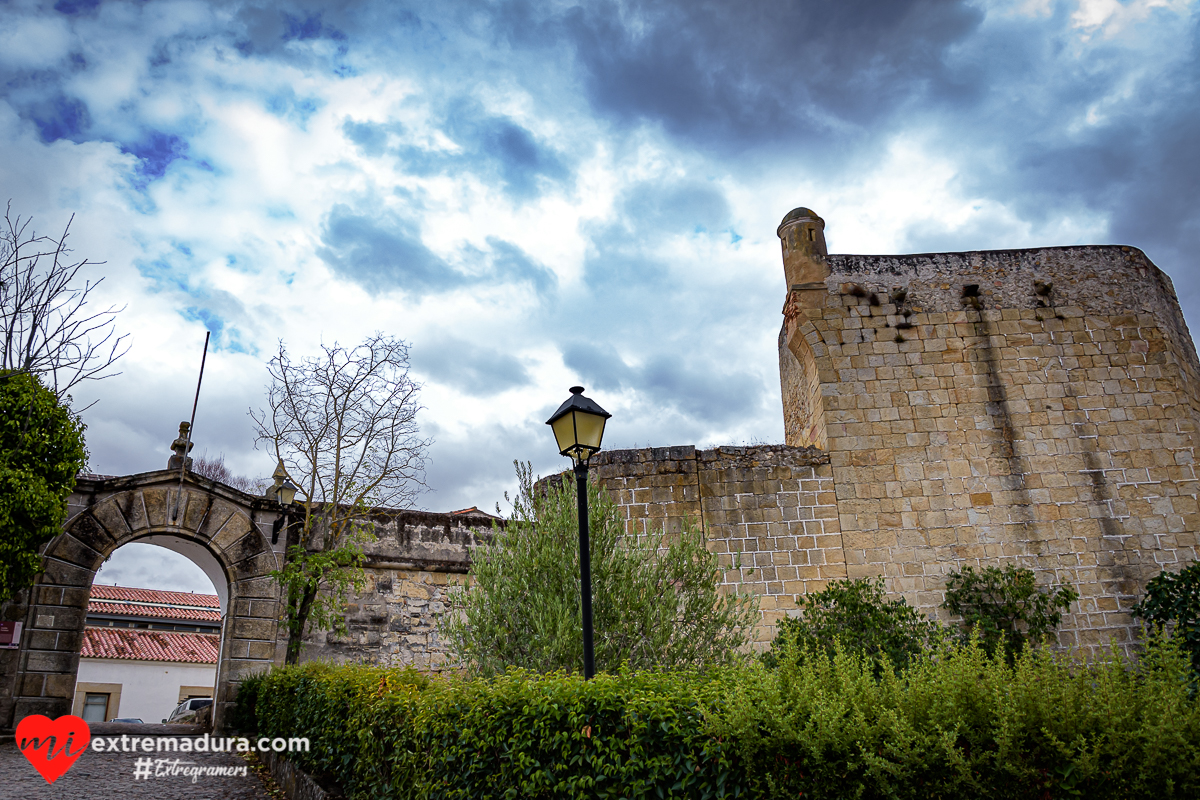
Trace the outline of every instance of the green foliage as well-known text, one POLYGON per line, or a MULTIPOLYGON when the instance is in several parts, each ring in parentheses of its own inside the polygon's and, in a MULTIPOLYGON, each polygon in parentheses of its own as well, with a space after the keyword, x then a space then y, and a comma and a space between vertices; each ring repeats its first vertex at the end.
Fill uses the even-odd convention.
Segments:
MULTIPOLYGON (((449 684, 423 721, 428 780, 424 796, 458 800, 485 797, 545 798, 612 798, 664 796, 694 798, 736 797, 739 793, 730 780, 732 767, 727 746, 702 731, 701 699, 707 686, 693 675, 644 674, 601 675, 590 681, 562 673, 541 676, 512 671, 491 682, 474 681, 449 684)), ((378 757, 386 758, 390 748, 379 746, 378 757)))
POLYGON ((74 487, 77 474, 84 468, 87 458, 83 435, 84 424, 31 374, 2 373, 0 383, 0 602, 9 600, 18 592, 32 584, 41 567, 39 548, 61 532, 61 526, 66 516, 66 497, 74 487))
POLYGON ((1188 665, 1175 642, 1161 640, 1135 668, 1113 651, 1106 662, 1086 665, 1046 648, 1024 650, 1011 664, 1003 654, 987 655, 976 637, 963 646, 944 641, 929 657, 913 660, 905 670, 877 675, 871 660, 838 647, 832 660, 785 658, 774 671, 756 664, 732 676, 719 694, 726 700, 713 709, 706 729, 734 745, 753 798, 889 798, 923 800, 934 798, 1188 798, 1200 794, 1200 707, 1190 699, 1183 679, 1188 665))
POLYGON ((939 638, 940 626, 907 604, 904 599, 888 600, 885 594, 883 578, 870 579, 863 578, 852 580, 834 580, 823 590, 801 597, 801 617, 780 619, 777 634, 770 651, 764 654, 763 661, 768 667, 776 666, 782 654, 789 650, 802 654, 830 648, 836 640, 849 652, 861 654, 876 664, 889 664, 894 668, 902 667, 921 654, 922 650, 939 638))
MULTIPOLYGON (((699 666, 729 662, 747 641, 758 613, 751 596, 720 591, 721 570, 714 555, 706 549, 703 531, 688 523, 678 535, 626 536, 622 515, 610 497, 592 482, 588 485, 596 669, 611 671, 626 663, 633 668, 699 666)), ((454 596, 462 616, 442 622, 442 631, 455 655, 480 675, 497 675, 514 666, 541 673, 582 669, 581 602, 579 584, 577 501, 572 475, 558 485, 535 489, 529 466, 516 463, 521 488, 508 527, 495 530, 492 546, 473 552, 472 584, 454 596)))
POLYGON ((913 659, 903 670, 876 672, 874 660, 837 646, 831 658, 801 659, 786 653, 775 669, 745 662, 713 670, 603 674, 590 681, 562 673, 540 675, 514 670, 493 679, 430 679, 410 670, 306 665, 273 671, 237 702, 253 702, 259 736, 310 736, 311 752, 290 755, 302 768, 335 781, 352 798, 569 798, 614 797, 885 798, 908 799, 1004 798, 1187 798, 1200 796, 1200 707, 1187 693, 1188 658, 1161 631, 1136 666, 1112 652, 1104 663, 1083 664, 1045 648, 1024 650, 1011 664, 1002 654, 987 655, 976 638, 961 647, 942 641, 928 658, 913 659))
POLYGON ((257 732, 257 702, 260 691, 264 683, 265 673, 256 673, 242 680, 238 688, 236 703, 227 714, 225 722, 232 730, 249 735, 257 732))
POLYGON ((1200 673, 1200 563, 1196 563, 1176 574, 1165 570, 1148 582, 1145 596, 1133 609, 1133 615, 1162 627, 1172 622, 1175 626, 1175 635, 1181 638, 1181 647, 1190 654, 1194 672, 1200 673))
POLYGON ((412 671, 389 671, 376 668, 305 665, 271 673, 257 695, 258 731, 264 736, 311 736, 310 753, 290 755, 308 771, 332 778, 351 798, 607 798, 634 797, 719 798, 740 796, 729 746, 703 730, 703 707, 715 701, 716 685, 694 673, 601 674, 590 681, 560 672, 542 676, 516 670, 491 680, 429 680, 412 671))
POLYGON ((305 626, 309 624, 345 634, 344 606, 350 590, 362 592, 366 586, 362 545, 370 537, 350 515, 333 515, 321 516, 308 512, 302 525, 301 543, 287 547, 287 557, 282 568, 268 574, 281 585, 287 605, 286 623, 289 631, 286 659, 289 664, 297 663, 302 646, 305 626), (311 530, 319 525, 324 528, 319 547, 313 548, 309 544, 315 537, 311 530))
POLYGON ((1016 567, 1010 564, 1003 569, 991 566, 977 572, 970 566, 949 575, 943 607, 963 618, 966 636, 976 632, 987 653, 995 653, 1000 646, 1011 660, 1030 642, 1040 642, 1061 623, 1062 615, 1079 596, 1072 586, 1066 585, 1046 591, 1038 590, 1033 570, 1016 567))

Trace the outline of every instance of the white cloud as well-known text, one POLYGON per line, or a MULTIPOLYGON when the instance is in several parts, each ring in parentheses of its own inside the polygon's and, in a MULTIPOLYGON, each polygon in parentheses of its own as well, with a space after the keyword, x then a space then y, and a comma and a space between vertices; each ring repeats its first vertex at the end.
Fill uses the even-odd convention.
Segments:
POLYGON ((0 28, 0 65, 40 69, 50 68, 58 64, 68 54, 71 43, 70 30, 62 20, 55 19, 23 17, 13 13, 0 28))
POLYGON ((1158 9, 1184 18, 1191 15, 1194 4, 1191 0, 1133 0, 1123 3, 1118 0, 1079 0, 1078 7, 1070 18, 1074 26, 1082 31, 1085 41, 1098 31, 1106 38, 1110 39, 1125 31, 1129 26, 1145 21, 1158 9))

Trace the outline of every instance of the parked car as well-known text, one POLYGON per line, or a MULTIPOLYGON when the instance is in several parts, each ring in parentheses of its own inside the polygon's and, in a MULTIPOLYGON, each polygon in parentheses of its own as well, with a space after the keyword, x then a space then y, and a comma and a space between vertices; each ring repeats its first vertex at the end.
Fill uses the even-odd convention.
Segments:
POLYGON ((143 724, 143 720, 138 718, 115 718, 109 721, 115 723, 130 723, 143 724))
POLYGON ((191 698, 181 703, 164 722, 169 723, 191 723, 197 721, 198 712, 203 709, 212 705, 212 698, 191 698))

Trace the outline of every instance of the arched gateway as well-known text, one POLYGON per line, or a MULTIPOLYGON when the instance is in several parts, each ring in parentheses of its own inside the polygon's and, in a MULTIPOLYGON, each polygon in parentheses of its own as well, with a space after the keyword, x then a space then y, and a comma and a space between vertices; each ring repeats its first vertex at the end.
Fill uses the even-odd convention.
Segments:
POLYGON ((95 573, 110 554, 125 543, 141 541, 163 546, 188 556, 207 573, 217 590, 224 618, 214 700, 214 725, 219 728, 239 682, 247 675, 282 662, 284 651, 279 632, 279 587, 268 575, 281 564, 286 545, 282 536, 272 543, 273 524, 280 515, 276 502, 253 496, 188 472, 181 485, 179 470, 165 470, 121 477, 80 479, 68 501, 69 511, 63 533, 44 547, 44 572, 33 587, 2 609, 2 619, 24 622, 19 648, 0 651, 0 728, 10 730, 28 714, 43 714, 52 718, 70 713, 90 590, 95 573))

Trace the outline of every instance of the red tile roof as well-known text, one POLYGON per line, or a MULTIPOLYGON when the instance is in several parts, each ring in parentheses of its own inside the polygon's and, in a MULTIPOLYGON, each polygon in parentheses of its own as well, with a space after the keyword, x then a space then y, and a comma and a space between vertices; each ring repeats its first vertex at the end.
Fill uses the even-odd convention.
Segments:
POLYGON ((184 605, 214 608, 219 608, 219 601, 217 595, 198 594, 187 592, 179 592, 93 584, 91 595, 92 599, 125 600, 176 605, 184 605))
POLYGON ((80 656, 87 658, 102 658, 216 664, 219 656, 219 639, 217 635, 133 629, 87 627, 85 631, 80 656))
POLYGON ((88 613, 109 614, 193 621, 221 622, 221 616, 218 610, 191 608, 183 608, 123 603, 101 600, 91 600, 88 606, 88 613))
POLYGON ((89 613, 97 613, 184 620, 219 622, 221 618, 217 596, 177 592, 98 585, 93 585, 88 608, 89 613))
POLYGON ((468 508, 448 512, 449 516, 475 515, 487 517, 493 519, 501 519, 501 518, 483 511, 473 506, 468 508))

